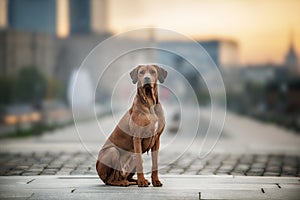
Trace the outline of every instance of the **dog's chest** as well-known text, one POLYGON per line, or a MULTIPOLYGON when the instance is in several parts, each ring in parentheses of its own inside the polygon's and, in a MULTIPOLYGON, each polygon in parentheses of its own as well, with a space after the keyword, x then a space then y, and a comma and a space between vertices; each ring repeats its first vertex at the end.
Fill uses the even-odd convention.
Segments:
POLYGON ((142 139, 142 151, 144 152, 148 151, 154 146, 156 138, 155 134, 154 136, 150 137, 151 138, 146 138, 142 139))
POLYGON ((146 128, 145 126, 142 142, 142 148, 143 152, 148 151, 152 148, 155 143, 155 142, 157 135, 158 122, 157 117, 154 113, 152 116, 151 114, 151 122, 146 128))

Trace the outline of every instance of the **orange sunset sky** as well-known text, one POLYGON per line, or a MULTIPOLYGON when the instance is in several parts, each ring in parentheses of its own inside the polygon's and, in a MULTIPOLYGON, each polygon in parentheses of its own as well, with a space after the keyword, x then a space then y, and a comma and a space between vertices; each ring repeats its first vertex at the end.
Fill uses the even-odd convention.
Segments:
POLYGON ((150 26, 157 26, 163 28, 174 30, 195 38, 228 38, 237 40, 239 44, 239 59, 242 64, 253 64, 270 62, 280 64, 284 59, 285 54, 290 44, 291 32, 293 33, 293 42, 298 56, 300 51, 300 0, 162 0, 133 0, 127 1, 111 0, 109 4, 109 26, 111 30, 118 33, 124 31, 141 27, 150 26))

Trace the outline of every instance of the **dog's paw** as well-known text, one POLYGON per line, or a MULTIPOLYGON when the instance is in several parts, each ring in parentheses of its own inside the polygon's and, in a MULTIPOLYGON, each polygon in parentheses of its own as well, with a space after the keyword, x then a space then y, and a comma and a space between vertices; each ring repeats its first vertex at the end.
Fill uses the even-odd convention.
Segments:
POLYGON ((115 186, 128 187, 130 184, 130 182, 126 180, 121 180, 123 181, 111 181, 104 183, 107 185, 115 186))
POLYGON ((142 179, 138 179, 138 181, 137 182, 139 187, 147 187, 151 184, 150 183, 147 179, 143 178, 142 179))
POLYGON ((129 178, 131 179, 126 179, 128 180, 130 185, 137 185, 138 183, 137 179, 129 178))
POLYGON ((130 182, 126 180, 123 181, 119 184, 121 185, 119 186, 126 187, 130 186, 130 182))
POLYGON ((152 183, 153 187, 161 187, 163 184, 158 180, 152 180, 152 183))

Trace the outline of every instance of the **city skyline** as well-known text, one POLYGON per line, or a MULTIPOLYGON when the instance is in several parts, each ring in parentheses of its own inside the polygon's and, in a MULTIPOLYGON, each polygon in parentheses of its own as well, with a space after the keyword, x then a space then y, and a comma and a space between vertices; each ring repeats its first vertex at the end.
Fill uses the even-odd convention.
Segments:
MULTIPOLYGON (((274 0, 250 1, 246 0, 242 1, 232 0, 224 1, 220 0, 206 1, 186 0, 188 1, 170 1, 168 0, 161 2, 157 0, 132 0, 128 2, 114 0, 104 1, 91 0, 91 19, 90 26, 95 32, 108 31, 117 34, 122 32, 145 27, 156 27, 168 29, 179 32, 198 40, 219 38, 223 38, 236 40, 239 44, 239 61, 241 65, 268 63, 280 64, 284 62, 285 56, 290 46, 291 40, 290 34, 293 33, 292 41, 296 52, 299 58, 300 46, 300 26, 297 26, 300 20, 300 2, 295 0, 284 1, 274 0), (105 6, 105 13, 100 14, 95 7, 105 6)), ((60 37, 66 37, 70 34, 69 5, 69 0, 57 0, 56 14, 57 18, 57 27, 56 34, 60 37)), ((1 1, 0 26, 6 26, 4 11, 5 1, 1 1)))

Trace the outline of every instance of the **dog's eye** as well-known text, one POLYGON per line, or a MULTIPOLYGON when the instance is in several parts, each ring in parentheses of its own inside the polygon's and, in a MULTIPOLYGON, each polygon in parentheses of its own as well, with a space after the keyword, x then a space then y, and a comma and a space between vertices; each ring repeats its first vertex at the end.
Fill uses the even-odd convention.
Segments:
POLYGON ((138 73, 142 74, 145 74, 145 71, 141 71, 138 73))
POLYGON ((151 70, 150 72, 151 74, 155 74, 156 73, 155 70, 151 70))

